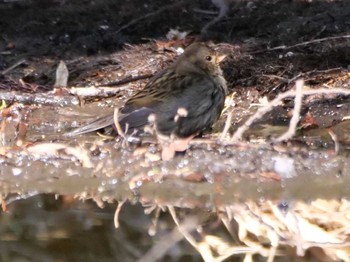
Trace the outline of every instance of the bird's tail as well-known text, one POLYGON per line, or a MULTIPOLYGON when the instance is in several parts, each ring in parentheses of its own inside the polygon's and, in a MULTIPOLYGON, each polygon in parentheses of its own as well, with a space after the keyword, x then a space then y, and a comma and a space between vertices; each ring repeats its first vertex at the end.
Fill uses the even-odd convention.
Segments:
POLYGON ((97 119, 87 124, 73 130, 64 134, 65 137, 73 137, 78 135, 87 133, 103 129, 104 128, 111 126, 114 124, 114 120, 113 115, 110 114, 105 116, 97 118, 97 119))
MULTIPOLYGON (((118 120, 121 127, 124 132, 132 133, 135 129, 137 131, 142 129, 146 125, 148 124, 148 118, 150 114, 154 113, 153 109, 143 107, 133 111, 129 113, 120 115, 118 120)), ((97 118, 97 119, 89 123, 64 134, 65 137, 72 137, 83 134, 104 129, 108 127, 113 127, 114 130, 117 131, 115 126, 113 113, 105 116, 97 118)))

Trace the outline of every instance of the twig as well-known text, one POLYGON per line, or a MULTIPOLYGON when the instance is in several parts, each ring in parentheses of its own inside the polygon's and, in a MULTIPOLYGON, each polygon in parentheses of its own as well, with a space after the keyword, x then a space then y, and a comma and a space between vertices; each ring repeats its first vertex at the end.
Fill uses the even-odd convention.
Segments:
POLYGON ((296 87, 295 91, 296 93, 294 101, 294 106, 293 115, 290 121, 289 127, 287 131, 283 134, 277 138, 276 137, 275 142, 279 142, 287 140, 291 138, 295 135, 296 128, 300 118, 300 113, 302 105, 303 90, 304 84, 304 80, 297 80, 296 83, 296 87))
POLYGON ((116 127, 118 135, 124 138, 125 138, 125 134, 120 125, 119 120, 119 110, 120 109, 116 108, 114 110, 113 120, 114 118, 114 123, 116 127))
MULTIPOLYGON (((177 218, 176 212, 173 206, 168 206, 168 209, 174 221, 177 226, 178 229, 190 244, 199 252, 200 252, 200 248, 197 242, 196 241, 186 229, 187 228, 183 228, 180 224, 177 218)), ((196 224, 199 222, 197 221, 195 222, 198 222, 194 224, 196 224)))
POLYGON ((277 245, 275 244, 276 245, 271 245, 269 252, 268 257, 266 261, 269 262, 273 262, 275 257, 277 253, 278 243, 277 245))
POLYGON ((2 147, 6 146, 6 138, 5 131, 7 122, 3 120, 2 120, 0 124, 0 147, 2 147))
MULTIPOLYGON (((145 79, 150 78, 154 75, 152 74, 144 74, 146 75, 133 76, 129 76, 121 80, 108 83, 104 85, 100 85, 103 86, 107 87, 123 85, 128 83, 136 81, 145 79)), ((99 87, 101 86, 96 86, 99 87)))
MULTIPOLYGON (((298 79, 304 77, 304 78, 309 79, 311 78, 306 78, 306 77, 311 75, 314 74, 328 74, 334 71, 339 71, 344 70, 344 71, 346 70, 340 67, 335 67, 337 68, 333 68, 324 70, 312 70, 307 72, 301 73, 298 74, 289 79, 283 78, 281 82, 276 85, 271 89, 267 90, 267 91, 262 93, 263 95, 267 93, 269 94, 273 92, 280 87, 280 86, 285 84, 288 85, 298 79)), ((270 76, 268 75, 261 75, 264 76, 270 76)))
MULTIPOLYGON (((127 137, 126 137, 125 132, 126 132, 128 131, 126 130, 124 131, 121 126, 119 122, 119 110, 120 109, 116 108, 114 110, 113 120, 114 118, 114 124, 117 130, 118 135, 123 138, 123 142, 129 143, 128 142, 127 137)), ((127 129, 127 125, 126 128, 127 129)))
POLYGON ((64 153, 68 155, 74 156, 77 160, 79 160, 82 165, 82 167, 91 168, 95 166, 92 164, 90 156, 88 151, 82 148, 77 146, 75 147, 69 146, 63 143, 37 143, 27 148, 26 152, 31 156, 38 158, 45 157, 54 157, 54 158, 58 157, 64 153))
POLYGON ((269 94, 273 92, 277 89, 282 85, 285 84, 289 85, 291 83, 307 74, 308 74, 312 71, 305 73, 300 73, 294 76, 290 79, 283 79, 282 82, 279 83, 270 90, 267 91, 269 92, 264 92, 263 94, 269 93, 269 94))
POLYGON ((1 75, 4 75, 8 73, 12 70, 24 63, 27 61, 25 59, 21 59, 6 69, 4 69, 4 70, 0 72, 1 75))
POLYGON ((219 9, 219 13, 215 18, 210 21, 202 28, 201 33, 201 34, 205 34, 207 32, 208 28, 215 24, 221 20, 225 17, 229 9, 229 3, 225 1, 212 1, 214 5, 216 5, 219 9))
POLYGON ((154 205, 149 208, 151 209, 145 209, 145 214, 149 214, 153 211, 149 211, 153 208, 155 211, 155 212, 151 220, 151 224, 148 230, 148 234, 151 236, 155 236, 155 235, 157 231, 157 225, 159 221, 159 217, 162 210, 162 207, 161 207, 157 205, 154 205))
POLYGON ((151 262, 160 260, 172 246, 173 246, 178 242, 184 238, 184 236, 180 229, 187 231, 185 232, 192 231, 197 228, 197 219, 194 217, 188 217, 176 228, 175 228, 168 234, 162 237, 158 241, 143 257, 138 260, 140 262, 151 262))
POLYGON ((335 154, 338 155, 340 146, 339 147, 339 142, 336 134, 330 129, 328 129, 328 132, 332 139, 334 143, 334 146, 335 154))
MULTIPOLYGON (((289 90, 288 92, 282 93, 275 98, 266 105, 258 109, 255 114, 250 117, 249 118, 243 125, 238 128, 232 137, 232 141, 236 141, 241 140, 243 135, 256 120, 260 119, 263 115, 272 110, 272 108, 278 105, 283 100, 288 97, 292 97, 296 96, 296 91, 292 90, 289 90)), ((345 89, 341 88, 325 89, 327 88, 319 88, 321 89, 308 90, 304 90, 303 93, 304 96, 314 95, 321 94, 335 94, 350 95, 350 90, 345 89)))
POLYGON ((288 79, 277 75, 265 74, 261 74, 262 77, 273 78, 278 79, 283 81, 288 82, 288 79))
POLYGON ((224 128, 220 136, 221 141, 222 140, 225 139, 226 136, 228 132, 232 122, 232 111, 230 111, 227 116, 227 119, 226 119, 224 128))
POLYGON ((217 15, 220 13, 217 11, 206 10, 195 8, 194 7, 193 12, 201 14, 210 15, 217 15))
POLYGON ((118 205, 115 212, 114 217, 114 224, 115 228, 119 228, 119 215, 122 207, 126 201, 127 200, 121 200, 123 201, 118 201, 118 205))
POLYGON ((12 91, 13 92, 0 92, 0 100, 13 101, 19 102, 27 104, 39 104, 46 105, 67 106, 78 105, 80 100, 76 97, 70 96, 56 96, 51 93, 32 94, 12 91))
POLYGON ((130 89, 129 85, 125 85, 116 88, 101 86, 97 87, 93 86, 89 87, 73 87, 66 90, 70 93, 70 94, 75 95, 82 97, 92 97, 90 96, 97 97, 104 97, 117 94, 121 91, 130 89))
POLYGON ((188 2, 184 0, 181 1, 176 1, 176 3, 169 5, 167 5, 153 12, 145 14, 145 15, 139 17, 132 20, 128 23, 120 27, 116 32, 116 34, 117 34, 122 31, 129 27, 134 25, 140 22, 141 21, 153 16, 157 15, 167 10, 169 10, 175 8, 184 4, 188 2))
POLYGON ((324 38, 316 39, 299 43, 294 45, 289 46, 281 45, 283 46, 278 46, 273 48, 269 48, 264 50, 260 50, 249 53, 251 54, 256 54, 273 51, 280 50, 286 50, 294 48, 308 45, 316 43, 319 43, 332 40, 345 39, 346 39, 350 38, 350 35, 343 35, 341 36, 328 37, 324 38))

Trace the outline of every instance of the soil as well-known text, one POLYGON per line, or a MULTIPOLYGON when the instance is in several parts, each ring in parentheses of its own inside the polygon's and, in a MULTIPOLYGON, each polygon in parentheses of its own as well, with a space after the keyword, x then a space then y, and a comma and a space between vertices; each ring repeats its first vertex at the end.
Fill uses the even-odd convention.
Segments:
MULTIPOLYGON (((146 233, 157 227, 145 213, 154 210, 154 218, 166 207, 170 210, 175 207, 179 218, 198 217, 204 229, 197 241, 204 241, 205 236, 213 235, 234 243, 232 235, 251 248, 238 233, 237 225, 244 223, 235 216, 236 226, 218 222, 237 203, 243 203, 240 210, 252 209, 252 201, 268 210, 264 203, 273 203, 286 212, 293 209, 293 203, 306 201, 339 199, 342 204, 349 195, 350 162, 348 148, 350 144, 349 97, 350 73, 350 1, 286 1, 280 0, 258 1, 233 1, 224 19, 206 29, 202 30, 219 12, 210 1, 112 0, 19 0, 0 2, 0 99, 7 102, 1 109, 0 125, 0 190, 3 209, 1 231, 6 233, 3 239, 16 239, 12 242, 0 245, 4 259, 21 259, 25 261, 88 261, 133 261, 147 258, 146 253, 158 242, 146 233), (71 138, 63 137, 64 133, 120 106, 137 90, 141 89, 152 75, 172 63, 180 50, 195 41, 212 41, 229 55, 221 65, 230 91, 227 107, 212 131, 193 141, 189 149, 168 162, 161 162, 158 143, 152 135, 141 140, 104 137, 92 134, 71 138), (293 113, 295 97, 288 97, 254 122, 238 141, 232 139, 233 134, 260 108, 281 94, 295 87, 296 80, 302 78, 305 83, 304 90, 343 90, 332 94, 325 92, 303 97, 299 125, 293 137, 279 144, 275 139, 287 130, 293 113), (68 86, 55 86, 57 65, 64 60, 69 72, 68 86), (121 202, 128 200, 120 214, 121 227, 116 233, 113 224, 118 216, 113 217, 117 201, 121 202), (165 36, 172 28, 188 34, 184 37, 170 39, 165 36), (232 117, 227 135, 220 140, 228 115, 232 117), (73 196, 87 200, 86 204, 75 200, 73 196), (103 213, 96 205, 105 206, 103 213)), ((159 258, 163 261, 200 261, 204 255, 184 241, 179 243, 169 241, 176 247, 159 258)), ((303 254, 284 237, 275 261, 294 261, 293 256, 316 261, 321 254, 308 246, 303 254)), ((257 236, 253 241, 262 249, 239 252, 227 261, 237 261, 253 253, 257 262, 267 257, 265 241, 257 236)), ((165 212, 158 219, 160 235, 168 233, 174 228, 173 216, 165 212)), ((324 248, 323 261, 339 259, 333 249, 324 248)))

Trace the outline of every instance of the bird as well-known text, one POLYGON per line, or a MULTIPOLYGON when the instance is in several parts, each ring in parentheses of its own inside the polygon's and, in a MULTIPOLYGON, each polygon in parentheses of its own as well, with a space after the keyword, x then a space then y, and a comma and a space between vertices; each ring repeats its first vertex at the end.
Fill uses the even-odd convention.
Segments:
POLYGON ((162 160, 169 160, 173 158, 176 152, 180 152, 186 150, 191 139, 201 133, 211 128, 214 123, 218 120, 224 107, 225 99, 228 92, 226 81, 219 65, 226 56, 217 51, 212 43, 196 42, 187 47, 172 65, 157 74, 147 83, 143 89, 137 92, 130 98, 125 103, 119 112, 117 127, 116 128, 114 117, 113 115, 104 116, 84 126, 78 128, 65 134, 68 136, 73 136, 101 129, 110 126, 114 126, 114 130, 119 126, 125 131, 131 132, 135 130, 141 130, 146 126, 153 126, 162 147, 162 160))

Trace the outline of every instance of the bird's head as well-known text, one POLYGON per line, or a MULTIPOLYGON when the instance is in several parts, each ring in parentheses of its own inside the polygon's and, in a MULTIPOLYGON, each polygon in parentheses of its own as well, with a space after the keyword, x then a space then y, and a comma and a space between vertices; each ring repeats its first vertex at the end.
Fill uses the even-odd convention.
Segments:
POLYGON ((227 56, 219 53, 214 49, 214 47, 206 43, 197 42, 192 44, 185 49, 184 53, 180 56, 175 64, 175 69, 177 73, 182 74, 194 73, 216 75, 221 72, 219 66, 220 62, 227 56))

